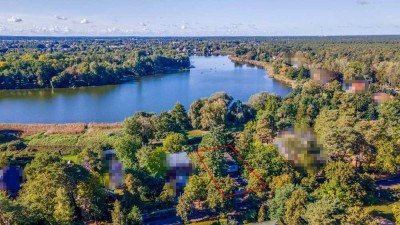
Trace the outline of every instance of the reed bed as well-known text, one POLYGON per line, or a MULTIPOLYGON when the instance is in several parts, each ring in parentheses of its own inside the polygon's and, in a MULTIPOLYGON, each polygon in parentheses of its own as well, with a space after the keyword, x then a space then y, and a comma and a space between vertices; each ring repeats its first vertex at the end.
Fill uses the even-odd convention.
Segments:
POLYGON ((120 123, 91 123, 87 124, 83 123, 54 124, 15 124, 17 123, 11 124, 0 124, 0 133, 9 132, 21 137, 35 134, 39 132, 45 132, 48 134, 80 134, 85 133, 88 129, 93 131, 104 130, 116 130, 121 128, 122 124, 120 123))

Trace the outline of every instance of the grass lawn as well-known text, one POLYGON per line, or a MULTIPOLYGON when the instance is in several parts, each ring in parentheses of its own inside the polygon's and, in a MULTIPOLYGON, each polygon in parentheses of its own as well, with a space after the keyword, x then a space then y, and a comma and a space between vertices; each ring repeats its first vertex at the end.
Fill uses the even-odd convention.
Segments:
POLYGON ((205 134, 209 132, 207 131, 205 131, 197 129, 195 130, 193 130, 187 131, 188 138, 202 137, 205 134))
POLYGON ((371 213, 374 216, 379 216, 383 217, 392 221, 394 221, 394 216, 392 210, 393 206, 397 205, 400 206, 400 202, 393 202, 395 203, 390 203, 386 204, 369 206, 365 207, 365 209, 366 211, 371 213))
POLYGON ((78 155, 64 155, 66 156, 62 156, 62 159, 66 161, 70 160, 74 162, 74 163, 78 163, 78 155))

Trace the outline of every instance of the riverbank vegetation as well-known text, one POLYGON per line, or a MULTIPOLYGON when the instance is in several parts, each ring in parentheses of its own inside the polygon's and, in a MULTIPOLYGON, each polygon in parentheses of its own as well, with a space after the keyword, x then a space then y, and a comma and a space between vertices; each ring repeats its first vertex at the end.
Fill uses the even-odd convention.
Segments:
MULTIPOLYGON (((23 168, 24 176, 22 188, 17 195, 0 194, 0 220, 21 224, 79 224, 93 222, 120 224, 142 224, 144 219, 161 209, 175 213, 187 223, 208 215, 230 224, 238 221, 244 223, 271 220, 290 225, 301 224, 374 224, 375 215, 372 206, 389 205, 398 200, 399 190, 391 186, 382 190, 375 185, 375 179, 399 173, 400 167, 400 99, 396 97, 383 102, 374 101, 372 88, 360 93, 345 92, 337 80, 323 86, 312 80, 308 80, 285 98, 264 92, 254 95, 246 102, 236 101, 228 93, 216 93, 209 97, 197 100, 186 110, 179 102, 169 111, 158 114, 139 112, 128 118, 120 125, 77 125, 78 132, 50 132, 55 125, 44 126, 35 133, 29 128, 26 135, 17 136, 3 124, 0 148, 1 167, 15 165, 23 168), (232 145, 259 177, 266 187, 238 197, 223 198, 196 154, 196 149, 232 145), (164 161, 169 154, 185 152, 192 161, 194 168, 183 190, 177 190, 177 198, 168 180, 164 161), (124 179, 121 185, 112 189, 109 185, 109 170, 105 155, 109 149, 114 149, 124 168, 124 179)), ((244 164, 238 164, 238 173, 227 175, 225 168, 228 162, 222 151, 213 151, 201 155, 220 188, 226 195, 236 193, 240 176, 243 181, 241 188, 248 190, 258 187, 259 183, 244 164)), ((397 208, 393 206, 394 214, 387 215, 379 214, 392 219, 397 217, 397 208)), ((16 130, 20 126, 12 125, 16 130)))
POLYGON ((172 49, 160 46, 152 47, 140 43, 130 42, 126 43, 118 42, 107 42, 95 40, 75 40, 62 43, 57 41, 29 42, 3 42, 5 49, 5 53, 0 52, 0 89, 43 88, 60 88, 114 84, 142 76, 166 73, 178 71, 190 68, 190 62, 188 57, 172 49))

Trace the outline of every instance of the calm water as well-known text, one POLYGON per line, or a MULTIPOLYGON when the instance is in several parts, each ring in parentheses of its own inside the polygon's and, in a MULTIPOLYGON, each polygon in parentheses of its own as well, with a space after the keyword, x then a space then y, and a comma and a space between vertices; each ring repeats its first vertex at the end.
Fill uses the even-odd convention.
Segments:
POLYGON ((81 122, 115 122, 120 121, 138 111, 158 112, 170 110, 177 101, 181 102, 187 109, 194 100, 210 96, 213 92, 224 91, 230 94, 236 99, 247 101, 250 96, 261 91, 265 91, 285 96, 292 90, 268 77, 265 70, 245 65, 235 65, 225 56, 214 56, 212 57, 192 57, 191 62, 196 67, 187 72, 148 77, 135 81, 128 82, 120 85, 113 85, 94 87, 85 87, 73 89, 56 89, 0 91, 0 123, 58 123, 81 122))

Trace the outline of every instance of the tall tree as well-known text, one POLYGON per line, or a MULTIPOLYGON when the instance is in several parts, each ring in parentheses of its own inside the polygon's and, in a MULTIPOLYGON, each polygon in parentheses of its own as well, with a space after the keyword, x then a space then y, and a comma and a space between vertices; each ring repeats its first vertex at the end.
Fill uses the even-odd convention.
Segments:
POLYGON ((285 203, 285 213, 284 218, 285 224, 290 225, 298 225, 307 224, 307 223, 303 218, 304 215, 306 211, 306 209, 308 202, 308 193, 302 189, 298 189, 298 190, 293 191, 290 197, 285 203))
POLYGON ((285 204, 288 200, 292 194, 298 187, 292 184, 291 184, 284 187, 277 189, 274 194, 274 197, 267 202, 269 209, 269 217, 276 220, 280 221, 284 221, 286 206, 285 204))
POLYGON ((55 199, 54 199, 56 203, 54 210, 54 217, 58 224, 63 224, 68 225, 66 224, 71 224, 74 219, 75 214, 75 210, 69 198, 68 197, 67 193, 64 188, 58 188, 55 199))
POLYGON ((184 107, 181 103, 177 102, 174 106, 174 107, 170 112, 171 117, 175 120, 175 122, 180 128, 182 130, 188 129, 190 127, 189 118, 184 107))
POLYGON ((115 225, 125 225, 127 224, 126 217, 125 213, 119 201, 117 201, 119 200, 115 201, 113 210, 112 211, 112 224, 115 225))
POLYGON ((134 206, 128 214, 127 217, 127 225, 143 225, 143 221, 140 210, 139 209, 137 206, 134 206))

